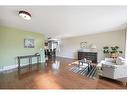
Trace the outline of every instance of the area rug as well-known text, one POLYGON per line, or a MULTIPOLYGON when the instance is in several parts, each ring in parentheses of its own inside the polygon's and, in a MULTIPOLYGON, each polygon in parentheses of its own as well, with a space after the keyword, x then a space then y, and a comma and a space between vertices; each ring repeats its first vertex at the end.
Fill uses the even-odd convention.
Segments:
POLYGON ((70 67, 69 70, 70 71, 74 73, 79 74, 83 76, 85 76, 91 79, 96 79, 97 78, 98 70, 96 66, 92 67, 89 67, 85 65, 86 66, 80 66, 80 67, 76 65, 77 66, 70 67))

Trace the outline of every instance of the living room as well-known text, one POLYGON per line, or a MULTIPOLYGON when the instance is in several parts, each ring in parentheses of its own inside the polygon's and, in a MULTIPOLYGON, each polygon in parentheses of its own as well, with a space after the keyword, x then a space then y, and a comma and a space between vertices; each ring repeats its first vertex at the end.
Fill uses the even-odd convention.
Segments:
POLYGON ((0 44, 1 42, 0 49, 0 88, 3 89, 52 89, 126 89, 127 77, 126 61, 125 59, 127 54, 126 45, 126 39, 127 23, 126 25, 127 17, 127 7, 123 6, 123 7, 114 6, 116 7, 102 6, 0 6, 1 15, 0 18, 0 44), (79 52, 87 53, 81 57, 79 52), (104 52, 104 47, 108 47, 108 51, 104 52), (115 50, 110 47, 117 47, 115 50), (115 53, 115 56, 112 54, 115 53), (7 18, 6 16, 10 16, 7 18), (105 64, 108 63, 108 65, 105 64))

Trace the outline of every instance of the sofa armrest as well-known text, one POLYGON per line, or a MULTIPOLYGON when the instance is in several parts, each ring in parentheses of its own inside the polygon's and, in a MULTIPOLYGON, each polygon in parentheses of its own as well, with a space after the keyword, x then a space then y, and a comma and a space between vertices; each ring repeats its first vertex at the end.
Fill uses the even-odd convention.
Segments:
POLYGON ((116 68, 114 72, 114 77, 115 79, 120 78, 127 77, 127 65, 118 65, 120 66, 116 66, 116 68))
POLYGON ((114 79, 114 67, 113 67, 110 65, 104 65, 103 63, 102 68, 102 76, 114 79))
POLYGON ((111 65, 103 64, 102 67, 102 76, 103 76, 114 79, 120 78, 127 77, 127 65, 111 65))

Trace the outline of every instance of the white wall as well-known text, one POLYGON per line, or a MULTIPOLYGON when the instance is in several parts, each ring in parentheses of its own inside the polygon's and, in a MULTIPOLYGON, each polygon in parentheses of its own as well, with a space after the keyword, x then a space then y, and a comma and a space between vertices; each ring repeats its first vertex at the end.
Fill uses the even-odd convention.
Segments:
POLYGON ((80 48, 80 42, 86 41, 87 43, 88 48, 91 44, 95 44, 97 47, 98 56, 98 60, 99 62, 102 58, 103 60, 104 55, 103 54, 103 47, 106 46, 115 46, 115 45, 119 46, 122 51, 124 52, 123 55, 125 54, 125 31, 113 31, 114 32, 97 33, 99 34, 86 35, 78 37, 74 37, 62 39, 62 43, 60 47, 60 51, 57 55, 61 57, 64 57, 77 59, 77 52, 80 48))
POLYGON ((125 40, 126 40, 125 43, 126 43, 125 48, 125 57, 127 60, 127 29, 126 27, 125 32, 126 37, 125 40))

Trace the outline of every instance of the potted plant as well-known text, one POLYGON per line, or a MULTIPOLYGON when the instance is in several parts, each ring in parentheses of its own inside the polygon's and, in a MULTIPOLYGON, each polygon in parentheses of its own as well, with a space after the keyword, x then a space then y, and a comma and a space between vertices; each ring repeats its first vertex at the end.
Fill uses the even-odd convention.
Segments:
POLYGON ((121 54, 124 52, 120 51, 118 46, 111 47, 109 48, 108 46, 104 46, 106 47, 103 47, 103 53, 111 57, 112 58, 116 58, 121 54))
POLYGON ((110 50, 111 56, 112 58, 116 58, 121 54, 124 52, 120 51, 118 46, 113 46, 115 47, 111 47, 111 52, 110 50))
POLYGON ((107 46, 103 47, 103 52, 107 58, 108 56, 109 58, 109 52, 110 54, 109 48, 110 47, 107 46))

